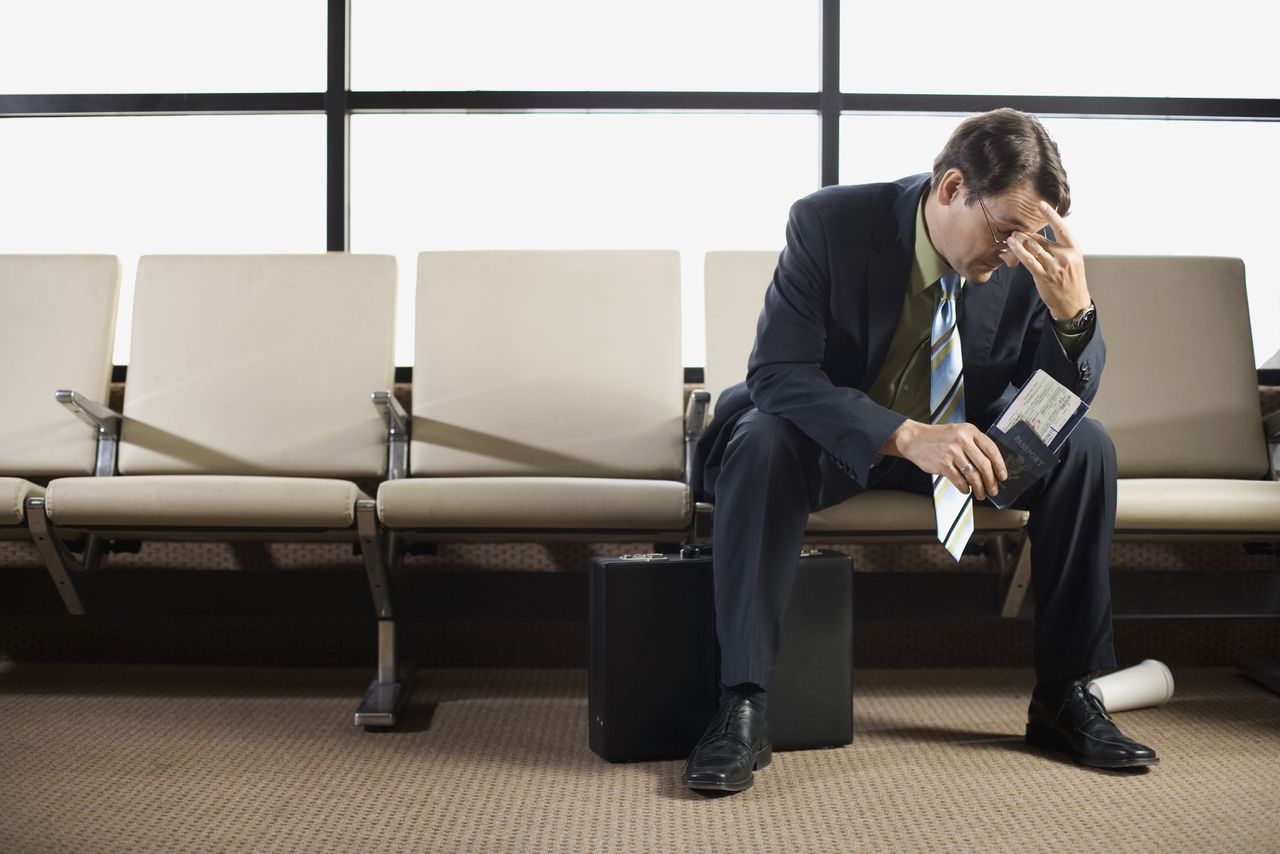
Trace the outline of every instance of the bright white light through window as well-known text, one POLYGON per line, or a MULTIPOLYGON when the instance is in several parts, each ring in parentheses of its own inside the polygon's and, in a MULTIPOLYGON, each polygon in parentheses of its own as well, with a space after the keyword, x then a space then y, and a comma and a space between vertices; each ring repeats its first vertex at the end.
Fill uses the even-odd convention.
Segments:
POLYGON ((321 252, 325 250, 324 118, 320 116, 188 116, 7 119, 0 123, 0 184, 5 190, 0 210, 0 253, 103 253, 120 255, 123 269, 114 361, 127 365, 136 259, 141 254, 223 252, 321 252))
POLYGON ((481 3, 416 2, 408 0, 356 0, 352 7, 352 85, 357 90, 420 90, 815 91, 819 88, 821 3, 816 0, 650 0, 644 3, 603 2, 599 0, 493 0, 481 3))
POLYGON ((1280 77, 1275 70, 1275 28, 1265 4, 1243 0, 1223 0, 1210 4, 1185 4, 1176 8, 1149 0, 1079 0, 1067 7, 1046 3, 960 7, 944 0, 918 0, 908 3, 841 3, 841 88, 845 92, 1241 98, 1280 98, 1280 77), (903 33, 923 34, 906 54, 903 33))
POLYGON ((166 0, 39 0, 35 2, 5 2, 0 30, 0 93, 13 94, 227 92, 320 92, 326 87, 327 0, 221 0, 215 3, 174 2, 166 0))
POLYGON ((354 116, 352 123, 351 188, 352 192, 351 238, 353 251, 393 253, 398 257, 400 276, 397 364, 412 363, 412 311, 417 252, 436 249, 675 249, 682 253, 684 364, 704 364, 703 256, 707 250, 780 248, 790 203, 820 185, 819 126, 817 116, 625 114, 539 115, 480 115, 354 116))

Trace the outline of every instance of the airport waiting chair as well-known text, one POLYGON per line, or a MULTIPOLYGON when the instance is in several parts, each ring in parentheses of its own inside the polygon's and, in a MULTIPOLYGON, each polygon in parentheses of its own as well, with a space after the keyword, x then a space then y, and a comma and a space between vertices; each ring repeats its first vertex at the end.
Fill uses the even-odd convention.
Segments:
MULTIPOLYGON (((722 390, 744 380, 766 289, 772 279, 779 253, 768 251, 714 251, 705 256, 705 303, 707 355, 705 381, 713 406, 722 390)), ((811 514, 806 531, 806 541, 821 543, 851 542, 936 541, 935 514, 929 497, 903 491, 875 490, 854 497, 838 505, 811 514)), ((1028 516, 1025 511, 976 506, 974 543, 986 542, 988 557, 1000 573, 1012 582, 1025 583, 1026 574, 1017 571, 1028 566, 1029 554, 1023 532, 1028 516)), ((699 517, 714 511, 708 506, 699 504, 699 517)))
MULTIPOLYGON (((377 491, 377 517, 401 542, 581 540, 587 542, 684 542, 690 533, 691 493, 686 479, 678 253, 670 251, 424 252, 419 256, 409 476, 384 482, 377 491)), ((372 684, 355 722, 368 726, 392 726, 398 684, 372 684)), ((394 624, 384 622, 385 675, 394 672, 394 624)), ((706 402, 702 393, 690 399, 694 409, 706 402)))
MULTIPOLYGON (((352 479, 380 480, 388 472, 389 446, 385 418, 371 402, 371 393, 392 388, 396 264, 391 256, 335 254, 319 255, 144 256, 138 264, 129 369, 124 398, 117 473, 106 477, 64 477, 51 480, 42 501, 27 501, 32 526, 49 531, 42 554, 54 578, 64 580, 69 611, 85 613, 76 577, 95 569, 99 561, 72 555, 63 541, 80 533, 125 540, 356 540, 355 505, 366 494, 352 479)), ((365 546, 366 565, 376 573, 381 550, 365 546)))
MULTIPOLYGON (((1138 541, 1236 541, 1272 549, 1280 538, 1280 484, 1276 477, 1276 459, 1280 441, 1280 414, 1262 418, 1243 261, 1234 258, 1099 255, 1086 257, 1086 273, 1107 343, 1107 365, 1089 415, 1103 424, 1115 443, 1118 467, 1116 540, 1138 541)), ((1022 566, 1011 590, 1025 590, 1030 568, 1022 566)), ((1021 611, 1022 599, 1011 598, 1004 607, 1009 614, 1021 611)))
POLYGON ((1275 542, 1280 539, 1280 484, 1276 475, 1277 450, 1280 446, 1280 414, 1262 419, 1243 261, 1235 258, 1145 256, 1091 256, 1086 259, 1087 277, 1107 335, 1108 359, 1103 382, 1090 414, 1106 426, 1116 445, 1118 468, 1117 537, 1124 539, 1185 539, 1275 542))
MULTIPOLYGON (((0 375, 0 539, 28 539, 34 535, 27 523, 26 502, 43 500, 46 491, 40 484, 55 476, 99 474, 113 470, 118 421, 88 426, 70 417, 54 396, 55 389, 70 386, 84 390, 83 408, 103 407, 108 402, 120 271, 118 258, 108 255, 0 255, 0 359, 7 367, 0 375)), ((96 541, 79 545, 96 550, 96 541)))

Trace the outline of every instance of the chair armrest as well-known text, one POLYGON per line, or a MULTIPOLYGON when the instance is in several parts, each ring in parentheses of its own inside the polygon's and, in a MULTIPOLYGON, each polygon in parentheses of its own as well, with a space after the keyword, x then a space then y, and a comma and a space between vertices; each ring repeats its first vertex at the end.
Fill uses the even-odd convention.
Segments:
POLYGON ((690 394, 685 416, 685 435, 686 441, 690 440, 697 441, 705 430, 710 402, 710 392, 704 389, 693 389, 690 394))
POLYGON ((390 390, 373 391, 371 397, 372 403, 379 411, 387 427, 388 455, 388 479, 394 480, 407 477, 408 452, 410 437, 410 420, 403 407, 390 390))
POLYGON ((705 389, 693 389, 690 395, 686 410, 684 424, 685 446, 685 483, 692 486, 693 480, 694 451, 698 441, 705 430, 710 402, 710 393, 705 389))
POLYGON ((82 395, 74 390, 64 389, 55 390, 55 399, 83 421, 101 432, 118 432, 122 416, 108 407, 82 395))
POLYGON ((95 429, 98 439, 97 456, 94 475, 100 477, 113 475, 115 471, 122 418, 121 414, 73 390, 67 389, 55 390, 55 399, 83 421, 95 429))

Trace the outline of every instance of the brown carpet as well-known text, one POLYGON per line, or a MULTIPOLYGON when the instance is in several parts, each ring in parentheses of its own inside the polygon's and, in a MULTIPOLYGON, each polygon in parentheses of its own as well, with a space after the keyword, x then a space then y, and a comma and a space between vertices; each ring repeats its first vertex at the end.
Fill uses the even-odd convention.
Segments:
POLYGON ((1174 669, 1178 692, 1169 706, 1117 714, 1122 729, 1159 749, 1162 764, 1144 773, 1094 772, 1024 748, 1021 735, 1030 670, 859 670, 855 676, 855 743, 845 749, 781 753, 746 794, 706 800, 679 787, 680 762, 610 766, 586 747, 586 676, 583 670, 432 670, 418 673, 406 721, 395 733, 371 734, 350 726, 350 715, 369 674, 363 671, 23 664, 0 671, 0 851, 704 851, 997 850, 1242 851, 1280 850, 1280 699, 1225 669, 1174 669))

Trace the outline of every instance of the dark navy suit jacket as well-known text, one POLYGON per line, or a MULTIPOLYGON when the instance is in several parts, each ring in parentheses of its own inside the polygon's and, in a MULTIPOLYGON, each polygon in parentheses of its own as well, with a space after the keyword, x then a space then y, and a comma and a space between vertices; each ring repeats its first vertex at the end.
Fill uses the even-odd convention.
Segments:
MULTIPOLYGON (((826 187, 796 202, 791 208, 784 248, 766 294, 745 383, 726 389, 717 403, 715 418, 699 443, 696 470, 706 481, 695 486, 701 494, 712 494, 721 456, 735 423, 751 406, 788 419, 830 454, 833 462, 864 487, 876 454, 906 417, 873 402, 866 393, 878 376, 900 318, 914 256, 916 213, 930 182, 927 173, 890 183, 826 187)), ((1076 359, 1069 358, 1050 326, 1050 316, 1027 270, 1001 266, 986 283, 965 283, 957 314, 964 365, 967 420, 985 431, 1035 370, 1042 369, 1088 402, 1095 396, 1105 360, 1105 346, 1099 326, 1076 359)))

